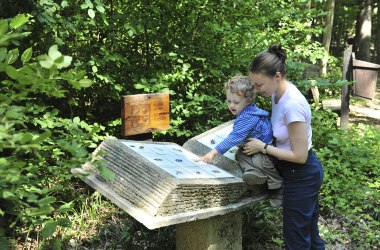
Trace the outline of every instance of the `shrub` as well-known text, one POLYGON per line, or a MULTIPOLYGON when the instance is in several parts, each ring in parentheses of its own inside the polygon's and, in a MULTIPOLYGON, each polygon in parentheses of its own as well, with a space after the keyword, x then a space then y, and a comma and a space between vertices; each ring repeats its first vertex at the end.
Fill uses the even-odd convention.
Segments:
POLYGON ((61 99, 69 89, 81 89, 91 85, 92 81, 85 77, 85 72, 79 72, 68 69, 73 58, 61 54, 56 45, 51 46, 47 55, 33 57, 33 48, 28 48, 20 54, 18 46, 22 40, 31 33, 23 32, 29 19, 27 15, 20 14, 12 19, 0 21, 0 86, 1 90, 0 101, 0 233, 0 248, 5 249, 9 243, 6 239, 12 233, 19 234, 23 228, 19 225, 28 226, 28 234, 32 232, 42 233, 43 238, 48 238, 55 232, 57 227, 66 227, 70 225, 70 221, 66 218, 64 213, 70 210, 73 205, 67 198, 64 191, 68 189, 67 182, 71 177, 70 169, 79 166, 90 158, 86 148, 94 148, 97 141, 102 138, 96 134, 103 128, 96 124, 90 125, 76 117, 72 119, 63 118, 59 116, 59 111, 53 107, 45 105, 44 99, 61 99))
MULTIPOLYGON (((329 216, 335 216, 342 217, 344 227, 348 228, 354 246, 359 246, 363 249, 368 249, 373 246, 380 245, 380 225, 379 221, 380 215, 380 184, 379 180, 380 172, 380 133, 375 128, 367 126, 354 127, 346 131, 340 130, 335 132, 329 136, 327 142, 317 150, 318 155, 323 163, 325 174, 323 186, 321 194, 322 198, 322 209, 323 213, 329 216)), ((319 129, 323 130, 325 128, 321 127, 319 129)))

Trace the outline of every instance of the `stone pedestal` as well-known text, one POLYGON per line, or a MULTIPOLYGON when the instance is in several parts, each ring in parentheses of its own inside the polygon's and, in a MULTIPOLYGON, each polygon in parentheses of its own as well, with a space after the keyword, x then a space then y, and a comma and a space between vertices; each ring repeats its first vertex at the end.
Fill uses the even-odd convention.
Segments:
POLYGON ((237 211, 225 215, 217 216, 206 219, 189 222, 176 225, 176 250, 198 250, 202 249, 215 250, 238 250, 242 249, 242 216, 241 211, 237 211))

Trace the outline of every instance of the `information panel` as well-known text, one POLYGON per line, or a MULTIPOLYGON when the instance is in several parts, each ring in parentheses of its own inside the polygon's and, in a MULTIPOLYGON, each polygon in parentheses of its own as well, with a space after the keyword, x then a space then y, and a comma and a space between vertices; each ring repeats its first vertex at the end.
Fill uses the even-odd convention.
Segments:
POLYGON ((154 144, 130 141, 123 141, 122 143, 160 168, 177 178, 186 178, 190 179, 203 178, 223 178, 234 177, 233 175, 222 169, 211 164, 208 164, 202 161, 196 161, 199 157, 177 145, 154 144))
POLYGON ((123 96, 122 115, 122 131, 124 136, 147 133, 161 130, 165 130, 170 128, 170 121, 169 94, 165 93, 156 93, 154 94, 144 94, 123 96))

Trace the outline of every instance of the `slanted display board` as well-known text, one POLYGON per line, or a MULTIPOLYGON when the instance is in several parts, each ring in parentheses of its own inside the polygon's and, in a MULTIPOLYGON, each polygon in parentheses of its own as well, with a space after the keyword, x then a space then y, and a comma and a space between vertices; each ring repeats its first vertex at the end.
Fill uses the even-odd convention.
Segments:
POLYGON ((207 218, 237 210, 239 206, 247 205, 251 202, 265 198, 265 193, 242 201, 242 197, 246 190, 244 182, 238 177, 220 167, 199 161, 196 155, 175 143, 144 141, 137 141, 114 139, 107 139, 101 143, 94 153, 98 160, 102 160, 106 167, 114 173, 115 177, 111 180, 105 180, 91 163, 87 163, 80 169, 76 169, 72 172, 85 174, 82 178, 85 182, 104 195, 150 229, 185 222, 192 220, 207 218))
POLYGON ((198 157, 194 154, 184 149, 176 144, 171 144, 151 143, 131 141, 122 141, 123 144, 147 160, 168 173, 174 177, 181 179, 190 179, 203 178, 207 179, 224 178, 233 178, 234 176, 226 171, 219 168, 213 165, 205 163, 202 161, 197 161, 198 157))

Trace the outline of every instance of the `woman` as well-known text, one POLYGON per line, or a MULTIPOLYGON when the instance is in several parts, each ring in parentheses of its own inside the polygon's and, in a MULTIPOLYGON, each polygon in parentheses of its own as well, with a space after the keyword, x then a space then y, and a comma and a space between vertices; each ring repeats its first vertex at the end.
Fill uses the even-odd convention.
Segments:
POLYGON ((323 170, 320 162, 312 148, 311 110, 307 100, 295 86, 286 79, 287 69, 285 62, 286 58, 286 53, 279 44, 274 44, 266 51, 260 53, 254 58, 249 67, 249 78, 256 91, 266 96, 272 96, 272 115, 271 119, 273 134, 276 139, 276 146, 266 144, 258 139, 251 138, 249 142, 244 146, 244 153, 250 155, 260 152, 266 153, 278 158, 278 169, 284 180, 283 223, 284 240, 287 249, 324 249, 324 243, 319 234, 318 226, 319 210, 318 196, 323 178, 323 170))

